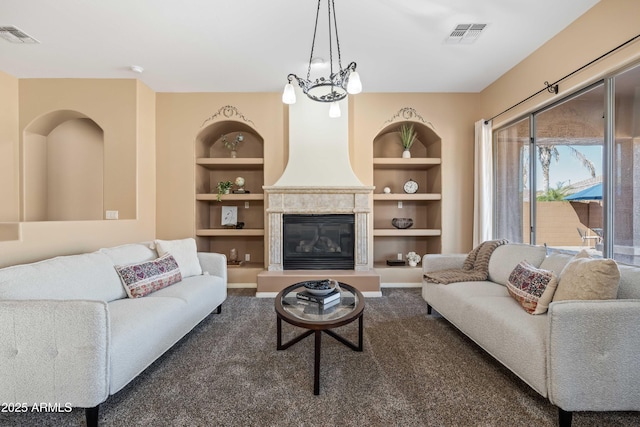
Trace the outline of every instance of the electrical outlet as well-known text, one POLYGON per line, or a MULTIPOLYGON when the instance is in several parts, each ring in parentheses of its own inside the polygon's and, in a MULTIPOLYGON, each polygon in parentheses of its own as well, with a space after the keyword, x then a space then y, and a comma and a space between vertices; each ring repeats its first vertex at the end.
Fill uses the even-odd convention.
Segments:
POLYGON ((403 208, 403 203, 402 201, 398 201, 398 208, 401 209, 403 208))
POLYGON ((118 218, 119 212, 116 210, 107 210, 106 213, 105 218, 108 220, 117 220, 118 218))
POLYGON ((245 201, 245 206, 244 204, 245 209, 248 209, 250 205, 249 206, 249 201, 245 201))
POLYGON ((398 253, 397 255, 397 259, 401 261, 403 258, 403 257, 402 253, 398 253))
POLYGON ((250 262, 250 254, 248 253, 246 254, 245 255, 245 260, 246 262, 250 262))

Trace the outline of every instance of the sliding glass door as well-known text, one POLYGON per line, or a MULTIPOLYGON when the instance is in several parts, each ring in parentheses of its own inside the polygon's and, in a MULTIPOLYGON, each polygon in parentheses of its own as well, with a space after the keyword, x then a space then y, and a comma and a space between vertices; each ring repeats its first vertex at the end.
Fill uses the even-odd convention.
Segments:
POLYGON ((615 77, 613 81, 613 91, 615 95, 612 101, 614 121, 613 134, 614 143, 611 179, 611 187, 612 213, 611 230, 606 234, 614 236, 610 248, 611 257, 617 261, 636 265, 640 265, 640 67, 636 67, 615 77))
POLYGON ((620 262, 640 265, 640 65, 606 79, 509 125, 495 130, 493 135, 495 163, 495 238, 506 238, 513 242, 545 244, 549 247, 574 252, 585 249, 594 255, 613 258, 620 262))
POLYGON ((604 86, 602 83, 578 94, 533 115, 534 133, 534 151, 536 168, 534 185, 535 191, 535 242, 554 248, 574 250, 580 248, 587 249, 594 254, 602 255, 603 213, 602 197, 604 126, 604 86))

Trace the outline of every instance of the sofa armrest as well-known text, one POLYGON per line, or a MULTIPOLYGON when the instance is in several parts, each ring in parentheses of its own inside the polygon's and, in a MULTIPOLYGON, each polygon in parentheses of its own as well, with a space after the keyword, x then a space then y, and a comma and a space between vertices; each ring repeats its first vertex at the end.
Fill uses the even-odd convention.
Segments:
POLYGON ((423 262, 423 273, 426 273, 440 270, 462 268, 465 260, 468 254, 427 254, 423 256, 422 264, 423 262))
POLYGON ((550 304, 547 355, 548 386, 549 400, 554 404, 567 411, 605 411, 640 410, 640 372, 637 360, 640 353, 640 300, 606 300, 602 301, 561 301, 550 304))
POLYGON ((1 300, 0 305, 0 402, 32 405, 41 402, 87 408, 94 407, 106 400, 109 394, 109 353, 110 331, 109 315, 107 303, 100 301, 72 300, 1 300))
POLYGON ((207 272, 211 275, 216 276, 223 278, 225 285, 227 282, 227 260, 225 255, 220 253, 198 252, 198 258, 202 268, 203 272, 207 272))

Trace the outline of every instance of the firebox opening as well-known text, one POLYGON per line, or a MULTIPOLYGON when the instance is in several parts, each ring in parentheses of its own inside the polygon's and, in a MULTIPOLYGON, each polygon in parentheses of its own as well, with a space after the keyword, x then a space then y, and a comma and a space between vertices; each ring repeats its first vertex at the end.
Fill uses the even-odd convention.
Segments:
POLYGON ((343 269, 348 270, 354 269, 355 262, 354 253, 354 228, 355 220, 353 214, 334 214, 316 215, 284 214, 283 219, 283 270, 343 269))

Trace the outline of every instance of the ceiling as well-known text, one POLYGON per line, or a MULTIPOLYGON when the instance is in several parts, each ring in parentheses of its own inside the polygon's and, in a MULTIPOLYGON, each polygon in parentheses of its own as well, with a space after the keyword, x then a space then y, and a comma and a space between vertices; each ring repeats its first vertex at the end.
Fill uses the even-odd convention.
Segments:
MULTIPOLYGON (((14 26, 38 40, 39 44, 12 44, 0 38, 0 70, 19 78, 138 78, 156 92, 276 92, 281 90, 289 73, 305 76, 310 52, 317 2, 309 0, 1 0, 0 5, 0 26, 14 26), (130 70, 131 64, 144 67, 142 75, 130 70)), ((597 0, 335 0, 343 66, 355 60, 366 92, 479 92, 596 4, 597 0), (467 23, 488 24, 477 40, 470 44, 452 44, 444 42, 456 25, 467 23)), ((315 55, 328 59, 326 24, 319 28, 315 55)), ((326 21, 326 2, 322 1, 321 18, 326 21)))

